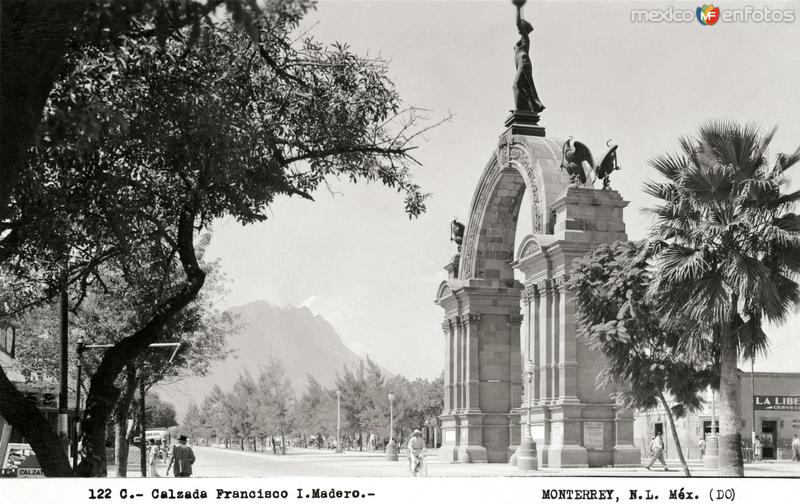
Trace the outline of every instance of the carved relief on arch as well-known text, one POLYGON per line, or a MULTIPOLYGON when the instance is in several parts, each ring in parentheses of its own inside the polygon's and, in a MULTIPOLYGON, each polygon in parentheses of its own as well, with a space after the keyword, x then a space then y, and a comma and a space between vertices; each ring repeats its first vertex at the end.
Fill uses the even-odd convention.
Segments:
MULTIPOLYGON (((459 269, 459 278, 468 279, 477 275, 476 267, 479 260, 479 241, 481 237, 481 228, 484 224, 487 210, 492 203, 492 197, 502 197, 496 194, 498 187, 504 176, 508 177, 508 170, 512 170, 518 174, 531 194, 532 220, 533 227, 532 232, 541 233, 544 228, 543 218, 541 209, 542 205, 539 188, 539 182, 535 176, 530 157, 524 145, 519 144, 507 145, 500 144, 482 175, 474 197, 469 220, 465 233, 461 262, 459 269)), ((509 257, 513 256, 513 250, 509 250, 509 257)))

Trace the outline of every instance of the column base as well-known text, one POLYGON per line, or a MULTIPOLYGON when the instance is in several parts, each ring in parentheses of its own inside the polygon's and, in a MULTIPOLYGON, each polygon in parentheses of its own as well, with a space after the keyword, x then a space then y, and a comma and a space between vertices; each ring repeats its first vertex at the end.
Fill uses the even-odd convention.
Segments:
POLYGON ((517 467, 521 470, 537 470, 539 466, 538 461, 536 446, 535 442, 529 438, 523 441, 518 450, 517 463, 517 467))
POLYGON ((508 451, 508 465, 515 466, 517 465, 517 461, 519 450, 519 446, 509 446, 508 451))
POLYGON ((458 448, 458 461, 461 463, 488 463, 488 455, 485 447, 478 445, 463 445, 458 448))
POLYGON ((459 461, 458 454, 458 446, 454 444, 447 444, 441 446, 438 451, 437 460, 444 462, 450 463, 454 463, 459 461))
POLYGON ((612 463, 614 467, 636 467, 641 466, 641 452, 639 448, 633 445, 615 445, 612 451, 612 463))
POLYGON ((576 445, 569 445, 565 446, 552 446, 548 448, 548 467, 555 468, 588 468, 588 455, 587 451, 584 447, 576 445))

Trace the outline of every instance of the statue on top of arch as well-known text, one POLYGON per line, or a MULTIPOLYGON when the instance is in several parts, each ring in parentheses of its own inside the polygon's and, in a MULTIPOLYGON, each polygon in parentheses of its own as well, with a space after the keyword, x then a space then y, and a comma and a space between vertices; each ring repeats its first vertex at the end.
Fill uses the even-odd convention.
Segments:
POLYGON ((530 46, 530 34, 533 30, 533 26, 526 20, 522 18, 521 8, 527 0, 511 0, 517 8, 517 27, 521 38, 515 45, 515 55, 516 73, 513 88, 515 103, 515 112, 527 112, 537 115, 546 108, 540 100, 534 84, 532 73, 532 62, 529 54, 530 46))

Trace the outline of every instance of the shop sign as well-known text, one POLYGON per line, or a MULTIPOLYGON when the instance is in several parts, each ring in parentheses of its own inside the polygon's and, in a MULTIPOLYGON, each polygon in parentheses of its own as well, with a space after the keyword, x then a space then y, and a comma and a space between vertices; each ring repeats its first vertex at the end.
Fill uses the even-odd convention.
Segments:
POLYGON ((763 395, 756 395, 754 399, 754 409, 759 410, 769 410, 796 411, 800 411, 800 396, 763 395))

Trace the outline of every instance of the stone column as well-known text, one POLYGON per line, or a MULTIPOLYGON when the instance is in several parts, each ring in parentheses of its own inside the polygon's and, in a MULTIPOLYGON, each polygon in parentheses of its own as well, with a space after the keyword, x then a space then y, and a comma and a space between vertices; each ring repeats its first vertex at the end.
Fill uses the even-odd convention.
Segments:
POLYGON ((559 291, 559 309, 560 329, 558 367, 558 397, 565 402, 578 402, 578 378, 575 315, 575 302, 573 296, 564 289, 564 276, 554 279, 554 290, 559 291))
POLYGON ((444 334, 445 346, 444 386, 444 399, 443 414, 448 414, 452 413, 453 395, 452 351, 452 337, 453 337, 450 324, 446 319, 442 324, 442 329, 444 334))
MULTIPOLYGON (((527 345, 521 346, 521 340, 529 341, 529 335, 523 333, 528 333, 527 314, 531 303, 525 302, 525 314, 509 314, 509 331, 511 332, 509 358, 510 397, 511 405, 509 413, 511 424, 520 424, 520 410, 523 400, 523 392, 526 385, 523 385, 523 359, 527 360, 528 352, 527 345)), ((507 452, 509 457, 516 451, 520 444, 520 429, 510 430, 509 444, 507 452)))
POLYGON ((480 412, 479 395, 479 360, 478 337, 478 325, 480 321, 480 314, 474 313, 468 313, 461 316, 461 322, 466 351, 464 361, 465 365, 464 382, 464 399, 462 412, 466 413, 471 413, 480 412))
POLYGON ((531 340, 529 344, 529 349, 534 367, 532 390, 532 399, 535 403, 542 399, 541 390, 541 384, 542 380, 541 373, 543 362, 541 350, 541 337, 540 312, 541 302, 538 287, 535 285, 531 285, 526 290, 531 301, 529 306, 531 307, 529 316, 530 320, 529 324, 531 340))
POLYGON ((458 367, 457 354, 457 327, 455 317, 450 317, 443 322, 442 328, 446 335, 445 384, 445 404, 443 412, 440 418, 442 433, 442 445, 438 453, 438 458, 443 461, 454 462, 458 460, 457 452, 460 438, 460 421, 457 415, 457 371, 458 367))
POLYGON ((453 348, 454 366, 454 390, 453 413, 458 415, 463 407, 462 399, 463 379, 463 339, 462 329, 459 317, 453 317, 450 320, 454 333, 454 344, 453 348))
POLYGON ((560 392, 561 388, 561 364, 562 340, 564 333, 562 325, 561 308, 561 293, 557 279, 550 280, 550 291, 552 299, 551 310, 549 313, 550 319, 552 346, 551 362, 552 366, 552 379, 550 391, 551 401, 559 401, 563 398, 560 392))
POLYGON ((552 353, 552 328, 551 324, 552 304, 552 296, 549 281, 543 281, 537 285, 540 296, 539 301, 539 332, 540 370, 539 374, 540 378, 539 397, 540 401, 548 402, 552 397, 552 374, 553 370, 552 353))

